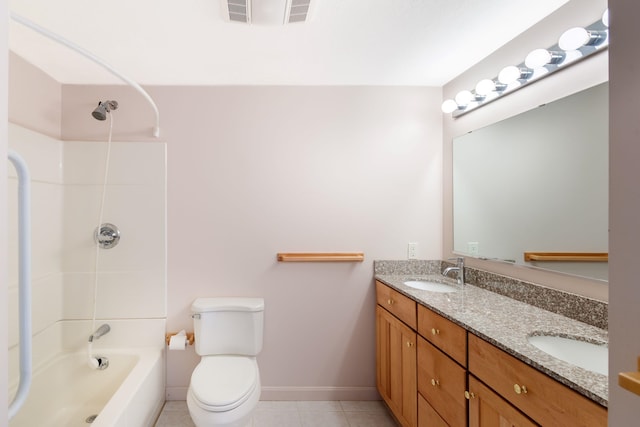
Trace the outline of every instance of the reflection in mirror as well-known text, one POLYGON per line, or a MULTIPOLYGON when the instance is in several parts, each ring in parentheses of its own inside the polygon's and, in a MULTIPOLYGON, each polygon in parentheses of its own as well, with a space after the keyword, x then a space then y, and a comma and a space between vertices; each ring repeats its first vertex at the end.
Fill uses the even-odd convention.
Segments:
POLYGON ((573 262, 524 261, 524 252, 608 253, 608 83, 604 83, 456 138, 453 142, 453 196, 454 252, 461 255, 511 262, 601 280, 607 280, 608 262, 573 262))

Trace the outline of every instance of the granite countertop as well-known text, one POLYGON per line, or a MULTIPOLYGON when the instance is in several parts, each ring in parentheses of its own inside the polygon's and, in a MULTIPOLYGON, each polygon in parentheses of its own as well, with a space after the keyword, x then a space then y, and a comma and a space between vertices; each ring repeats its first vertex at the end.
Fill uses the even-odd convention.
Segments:
POLYGON ((396 275, 376 274, 375 278, 396 290, 498 347, 522 361, 541 371, 590 399, 604 406, 608 406, 608 377, 570 364, 555 358, 538 349, 528 342, 527 336, 541 333, 564 336, 575 336, 590 342, 608 342, 608 331, 542 309, 469 284, 461 285, 440 275, 396 275), (404 285, 403 282, 411 279, 426 280, 447 283, 461 290, 451 293, 440 293, 420 290, 404 285))

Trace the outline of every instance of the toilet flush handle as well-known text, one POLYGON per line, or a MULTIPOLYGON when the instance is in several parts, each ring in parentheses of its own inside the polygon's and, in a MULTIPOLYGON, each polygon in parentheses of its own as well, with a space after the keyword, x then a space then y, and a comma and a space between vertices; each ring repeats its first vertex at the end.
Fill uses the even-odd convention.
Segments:
POLYGON ((194 319, 200 319, 201 317, 201 315, 199 313, 195 313, 194 315, 193 313, 191 317, 194 319))

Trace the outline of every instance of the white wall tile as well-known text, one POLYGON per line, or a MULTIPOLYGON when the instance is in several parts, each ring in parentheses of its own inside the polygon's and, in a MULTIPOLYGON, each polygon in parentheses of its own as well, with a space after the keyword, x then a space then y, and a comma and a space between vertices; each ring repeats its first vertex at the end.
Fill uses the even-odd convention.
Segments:
MULTIPOLYGON (((61 248, 63 231, 61 214, 62 208, 62 186, 58 184, 53 184, 38 182, 33 182, 31 188, 31 243, 32 267, 31 272, 33 279, 61 271, 61 248)), ((9 196, 8 200, 9 226, 9 286, 17 286, 18 258, 18 225, 17 202, 17 182, 10 178, 8 188, 9 196)))
MULTIPOLYGON (((55 183, 62 184, 62 142, 53 138, 47 136, 30 130, 12 123, 9 123, 9 148, 15 150, 26 162, 33 180, 43 182, 55 183)), ((9 167, 9 177, 15 177, 15 171, 13 167, 9 167)))
MULTIPOLYGON (((99 270, 138 270, 163 268, 166 262, 165 189, 160 186, 148 186, 126 185, 124 186, 109 186, 106 191, 105 203, 102 221, 114 224, 120 229, 121 239, 118 245, 110 249, 101 249, 98 253, 99 270)), ((85 271, 94 269, 96 253, 95 244, 93 236, 100 217, 99 210, 102 188, 98 186, 86 186, 74 185, 65 188, 65 203, 64 232, 65 246, 63 260, 64 269, 68 271, 85 271)))
MULTIPOLYGON (((39 333, 54 324, 62 318, 62 276, 58 273, 32 280, 31 292, 32 300, 31 308, 32 314, 32 331, 34 335, 39 333)), ((9 346, 18 344, 18 304, 19 296, 17 287, 11 287, 8 291, 9 344, 9 346)))
MULTIPOLYGON (((109 167, 107 177, 107 185, 164 185, 165 179, 165 158, 166 144, 158 142, 112 142, 109 157, 109 167)), ((67 141, 64 145, 64 180, 66 184, 102 185, 105 175, 105 163, 107 155, 107 142, 67 141)))
MULTIPOLYGON (((165 348, 165 337, 166 319, 97 319, 95 325, 95 329, 104 323, 108 323, 111 328, 110 332, 93 343, 93 349, 96 350, 112 348, 145 347, 165 348)), ((86 351, 88 339, 94 330, 92 320, 79 320, 77 321, 61 321, 61 347, 67 351, 86 351)))

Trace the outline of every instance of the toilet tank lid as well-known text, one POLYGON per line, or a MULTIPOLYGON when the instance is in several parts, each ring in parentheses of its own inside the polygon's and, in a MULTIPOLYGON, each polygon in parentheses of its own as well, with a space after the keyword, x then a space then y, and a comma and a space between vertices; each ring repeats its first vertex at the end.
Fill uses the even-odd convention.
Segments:
POLYGON ((235 311, 258 312, 264 310, 264 298, 233 297, 213 297, 211 298, 199 298, 194 301, 191 307, 192 312, 199 313, 221 311, 235 311))

